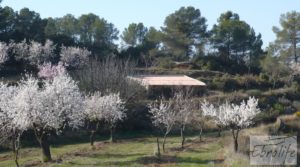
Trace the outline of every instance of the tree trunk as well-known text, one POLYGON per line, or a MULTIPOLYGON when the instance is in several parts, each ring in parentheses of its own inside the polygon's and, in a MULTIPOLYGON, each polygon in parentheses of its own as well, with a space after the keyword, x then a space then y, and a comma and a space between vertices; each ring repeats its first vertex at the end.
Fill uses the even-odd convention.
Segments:
POLYGON ((159 159, 161 155, 160 151, 159 138, 157 137, 156 141, 157 145, 157 150, 156 155, 159 159))
POLYGON ((15 135, 12 140, 12 148, 14 155, 14 161, 16 165, 16 167, 19 167, 18 159, 19 153, 19 141, 20 141, 18 136, 16 139, 15 135))
POLYGON ((47 134, 42 130, 44 129, 39 129, 39 131, 36 127, 34 130, 36 138, 40 145, 42 150, 42 161, 44 162, 48 162, 52 161, 50 150, 50 146, 48 142, 48 138, 47 134))
POLYGON ((221 127, 218 127, 218 137, 221 137, 221 127))
POLYGON ((276 80, 274 78, 273 80, 273 89, 275 89, 276 84, 276 80))
POLYGON ((12 151, 15 152, 16 151, 15 144, 15 138, 13 137, 11 142, 12 146, 12 151))
POLYGON ((112 125, 110 128, 110 142, 115 142, 115 140, 113 135, 113 131, 114 129, 112 125))
POLYGON ((98 131, 99 127, 99 122, 97 122, 96 125, 95 130, 91 130, 90 139, 90 145, 93 146, 94 146, 95 137, 95 133, 98 131))
POLYGON ((163 152, 165 152, 165 146, 167 134, 164 135, 163 144, 163 152))
POLYGON ((95 132, 96 131, 92 130, 90 136, 90 145, 93 146, 94 146, 95 132))
POLYGON ((237 152, 238 150, 238 141, 236 137, 234 140, 234 151, 237 152))
POLYGON ((232 133, 234 141, 234 151, 237 152, 238 150, 238 141, 239 129, 236 130, 232 129, 232 133))
POLYGON ((184 132, 184 128, 182 125, 181 130, 181 140, 182 138, 181 145, 182 150, 184 147, 185 139, 184 132))
POLYGON ((199 140, 201 143, 202 139, 202 132, 203 130, 201 126, 199 134, 199 140))
POLYGON ((297 43, 295 38, 294 37, 293 44, 294 56, 294 60, 297 65, 298 62, 297 49, 297 43))
POLYGON ((48 142, 48 136, 46 135, 42 135, 42 137, 40 139, 40 143, 42 150, 42 158, 43 162, 48 162, 52 161, 50 150, 50 146, 48 142))

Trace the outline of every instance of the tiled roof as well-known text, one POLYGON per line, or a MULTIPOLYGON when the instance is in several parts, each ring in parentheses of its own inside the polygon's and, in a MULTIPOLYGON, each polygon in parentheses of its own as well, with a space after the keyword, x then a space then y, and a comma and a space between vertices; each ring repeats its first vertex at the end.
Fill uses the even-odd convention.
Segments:
POLYGON ((147 86, 206 86, 206 84, 205 83, 187 76, 183 75, 138 75, 140 76, 129 77, 140 82, 144 85, 147 86))

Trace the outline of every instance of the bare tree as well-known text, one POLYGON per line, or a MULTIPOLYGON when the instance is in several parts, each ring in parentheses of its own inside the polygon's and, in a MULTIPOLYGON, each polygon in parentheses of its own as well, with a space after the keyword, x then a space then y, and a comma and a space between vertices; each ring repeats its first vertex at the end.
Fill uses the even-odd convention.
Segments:
POLYGON ((181 140, 181 148, 184 148, 185 140, 185 134, 184 136, 185 129, 187 124, 191 123, 192 118, 195 107, 194 102, 192 99, 191 94, 192 96, 192 89, 188 87, 186 88, 178 88, 174 94, 173 98, 169 99, 173 101, 173 106, 172 104, 171 110, 175 111, 176 113, 176 121, 178 124, 180 128, 181 140))
POLYGON ((119 59, 112 57, 108 57, 104 60, 98 60, 92 59, 84 68, 77 71, 73 73, 75 78, 79 81, 79 87, 87 92, 92 92, 99 91, 103 94, 116 93, 120 93, 120 97, 124 100, 125 103, 130 102, 134 102, 142 97, 144 93, 144 88, 140 84, 133 80, 128 77, 135 74, 134 70, 135 64, 131 62, 119 59))

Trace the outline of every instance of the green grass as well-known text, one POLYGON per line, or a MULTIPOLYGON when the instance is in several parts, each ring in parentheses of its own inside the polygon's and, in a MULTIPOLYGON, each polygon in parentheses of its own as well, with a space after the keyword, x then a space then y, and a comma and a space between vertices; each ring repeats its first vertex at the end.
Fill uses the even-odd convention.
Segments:
MULTIPOLYGON (((211 137, 204 138, 204 141, 200 142, 196 138, 188 137, 187 139, 186 147, 183 149, 180 148, 180 138, 175 136, 167 138, 166 148, 166 152, 162 154, 161 158, 159 159, 154 156, 156 141, 154 137, 148 137, 118 140, 116 143, 111 143, 104 141, 99 141, 95 143, 95 147, 93 148, 87 143, 81 143, 65 145, 62 145, 51 147, 51 151, 54 162, 43 164, 40 161, 40 154, 41 150, 38 148, 22 148, 20 154, 20 161, 21 166, 43 166, 48 167, 93 166, 99 167, 114 166, 154 166, 158 164, 162 166, 222 166, 224 163, 224 144, 222 143, 222 139, 211 137)), ((12 159, 12 153, 8 152, 4 152, 0 154, 0 167, 13 167, 14 163, 12 159)))
MULTIPOLYGON (((222 132, 222 137, 216 137, 217 133, 206 133, 201 142, 199 140, 196 136, 188 136, 186 140, 185 149, 180 148, 180 136, 171 136, 167 138, 166 149, 164 154, 161 149, 162 157, 158 158, 154 156, 156 145, 156 138, 148 134, 144 135, 130 134, 118 134, 119 140, 115 143, 108 142, 108 139, 102 136, 98 136, 97 141, 93 148, 89 145, 88 136, 74 137, 73 141, 67 138, 63 138, 60 142, 53 142, 57 144, 51 147, 53 162, 42 164, 40 155, 41 151, 39 147, 22 148, 20 154, 20 158, 19 162, 21 166, 32 167, 83 167, 96 167, 119 166, 128 167, 151 166, 156 166, 167 167, 171 166, 186 167, 204 167, 208 166, 215 167, 221 167, 225 166, 236 167, 249 167, 249 157, 241 152, 246 149, 245 142, 246 137, 253 135, 267 134, 267 131, 271 125, 262 125, 257 127, 244 130, 240 134, 239 140, 240 153, 234 153, 231 133, 227 131, 222 132)), ((0 155, 0 167, 14 167, 15 165, 12 159, 12 152, 2 152, 0 155)), ((163 142, 161 138, 159 142, 163 142)))

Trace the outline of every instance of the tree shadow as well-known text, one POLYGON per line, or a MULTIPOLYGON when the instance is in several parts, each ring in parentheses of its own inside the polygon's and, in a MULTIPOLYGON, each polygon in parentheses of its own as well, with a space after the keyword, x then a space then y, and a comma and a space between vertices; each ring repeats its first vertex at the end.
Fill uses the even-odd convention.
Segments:
POLYGON ((151 156, 147 157, 142 157, 137 160, 140 164, 145 165, 147 165, 155 163, 161 164, 168 163, 184 163, 197 164, 201 165, 206 164, 220 164, 225 160, 223 159, 209 159, 205 160, 198 158, 186 157, 168 156, 163 156, 160 158, 154 156, 151 156))

